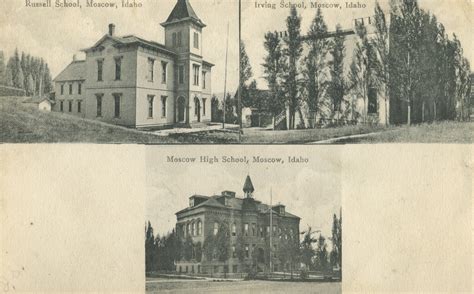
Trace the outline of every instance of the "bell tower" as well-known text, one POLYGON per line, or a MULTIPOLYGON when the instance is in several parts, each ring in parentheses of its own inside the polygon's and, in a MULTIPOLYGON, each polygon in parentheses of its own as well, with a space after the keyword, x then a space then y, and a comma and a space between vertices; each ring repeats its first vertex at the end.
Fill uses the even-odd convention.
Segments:
POLYGON ((177 94, 175 106, 177 105, 176 113, 178 113, 175 123, 187 125, 193 122, 200 122, 201 112, 200 98, 202 98, 202 70, 203 66, 202 51, 202 32, 205 25, 197 15, 191 5, 189 0, 178 0, 169 16, 165 22, 161 23, 165 30, 165 47, 169 50, 177 54, 175 66, 175 86, 177 94))
POLYGON ((251 180, 250 176, 248 175, 245 181, 243 189, 244 195, 245 193, 245 198, 253 198, 254 187, 251 180))

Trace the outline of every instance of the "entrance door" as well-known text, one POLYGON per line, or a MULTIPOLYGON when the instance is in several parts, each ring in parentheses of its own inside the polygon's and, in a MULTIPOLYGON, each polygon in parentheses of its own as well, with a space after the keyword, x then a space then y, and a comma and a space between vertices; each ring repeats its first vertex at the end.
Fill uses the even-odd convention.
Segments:
POLYGON ((179 97, 178 100, 178 119, 177 117, 178 122, 184 122, 185 118, 185 99, 183 97, 179 97))
POLYGON ((201 120, 201 107, 199 99, 196 96, 194 100, 195 104, 195 114, 197 117, 197 122, 200 122, 201 120))

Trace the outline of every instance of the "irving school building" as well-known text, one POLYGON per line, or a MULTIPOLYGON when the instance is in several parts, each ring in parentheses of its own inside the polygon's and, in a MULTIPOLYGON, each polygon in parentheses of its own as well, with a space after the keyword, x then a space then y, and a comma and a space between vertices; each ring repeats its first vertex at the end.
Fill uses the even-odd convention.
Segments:
POLYGON ((198 126, 211 119, 211 70, 213 65, 202 58, 202 32, 205 25, 195 13, 188 0, 178 0, 167 20, 162 25, 165 31, 165 45, 132 35, 117 36, 115 24, 109 24, 108 33, 91 47, 83 50, 86 56, 85 60, 74 59, 55 79, 55 97, 56 103, 53 110, 72 114, 113 124, 136 128, 161 128, 177 126, 198 126))
MULTIPOLYGON (((182 240, 192 244, 192 254, 182 254, 181 260, 176 262, 176 271, 183 273, 207 274, 220 275, 226 272, 230 274, 247 272, 251 269, 258 271, 279 271, 296 269, 297 265, 295 260, 288 257, 290 245, 299 246, 299 217, 285 210, 285 206, 281 204, 271 206, 254 199, 253 195, 254 189, 251 179, 248 175, 243 186, 244 197, 237 197, 235 192, 225 191, 218 195, 210 196, 194 195, 189 198, 189 207, 176 213, 177 219, 176 232, 182 240), (219 258, 218 253, 227 250, 226 259, 219 258), (223 236, 218 236, 220 231, 223 236), (206 253, 210 250, 212 254, 206 253)), ((184 250, 188 247, 184 245, 184 250)))

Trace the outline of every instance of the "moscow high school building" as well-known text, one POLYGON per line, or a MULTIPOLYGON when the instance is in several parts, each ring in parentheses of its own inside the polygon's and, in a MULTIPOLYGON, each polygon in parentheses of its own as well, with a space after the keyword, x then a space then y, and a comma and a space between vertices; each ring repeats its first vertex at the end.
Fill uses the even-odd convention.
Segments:
POLYGON ((208 236, 217 235, 220 227, 224 222, 229 225, 230 250, 227 261, 221 262, 214 258, 208 261, 204 253, 199 259, 194 254, 191 260, 181 260, 176 263, 176 272, 216 274, 223 273, 239 273, 248 271, 255 264, 260 271, 269 271, 270 235, 272 240, 272 248, 271 252, 274 271, 290 270, 290 263, 282 264, 279 257, 279 249, 283 242, 294 242, 299 245, 299 217, 285 210, 285 206, 281 204, 276 205, 272 207, 272 229, 270 225, 270 205, 265 204, 253 198, 254 187, 248 175, 243 188, 244 196, 241 198, 236 196, 236 192, 225 191, 218 195, 210 196, 194 195, 189 198, 189 207, 176 213, 177 218, 176 231, 183 239, 190 235, 194 244, 199 242, 203 244, 208 236), (236 250, 241 247, 243 251, 243 260, 239 259, 236 250))
POLYGON ((155 128, 197 125, 211 120, 211 70, 213 65, 202 58, 202 35, 205 25, 196 14, 188 0, 178 0, 167 20, 161 24, 165 31, 165 44, 143 39, 134 35, 116 36, 114 23, 109 25, 108 33, 91 47, 83 50, 86 56, 85 60, 73 60, 55 79, 55 101, 54 110, 114 124, 137 128, 155 128))

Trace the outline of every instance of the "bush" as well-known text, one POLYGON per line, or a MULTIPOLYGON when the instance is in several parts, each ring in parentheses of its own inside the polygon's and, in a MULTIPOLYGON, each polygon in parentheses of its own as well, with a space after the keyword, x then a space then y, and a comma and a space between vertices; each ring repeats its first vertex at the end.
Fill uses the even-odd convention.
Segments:
POLYGON ((309 278, 309 274, 307 270, 302 270, 300 274, 300 278, 303 280, 307 279, 309 278))

